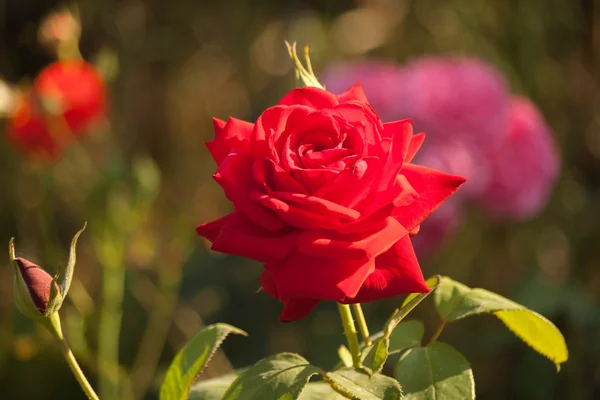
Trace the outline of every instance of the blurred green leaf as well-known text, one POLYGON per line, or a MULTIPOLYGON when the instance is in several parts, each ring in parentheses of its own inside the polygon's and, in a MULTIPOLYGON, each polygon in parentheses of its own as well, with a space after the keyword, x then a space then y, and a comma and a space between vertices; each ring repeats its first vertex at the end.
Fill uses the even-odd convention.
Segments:
POLYGON ((228 334, 233 333, 246 336, 247 333, 237 328, 227 324, 219 323, 207 327, 196 334, 180 351, 175 357, 168 370, 160 390, 160 400, 182 400, 187 398, 190 387, 194 379, 202 370, 210 360, 222 342, 228 334))
POLYGON ((568 352, 564 338, 554 324, 539 314, 498 294, 480 288, 472 289, 447 277, 443 277, 434 296, 436 307, 442 318, 449 322, 464 318, 473 315, 484 313, 491 313, 500 319, 507 327, 532 348, 555 363, 558 369, 568 358, 568 352))
POLYGON ((236 379, 223 396, 223 400, 234 399, 250 399, 263 400, 278 399, 293 400, 298 398, 312 376, 322 373, 320 369, 309 364, 307 360, 297 354, 287 353, 282 353, 261 360, 249 368, 236 379))
POLYGON ((462 354, 448 344, 436 342, 425 347, 412 348, 402 355, 395 368, 394 375, 403 385, 406 399, 421 400, 453 400, 475 399, 475 390, 473 374, 469 364, 462 354))
POLYGON ((402 398, 402 390, 400 384, 394 379, 380 374, 376 374, 371 377, 367 374, 361 371, 350 368, 345 368, 334 372, 326 373, 325 378, 333 389, 351 399, 360 400, 394 400, 402 398))

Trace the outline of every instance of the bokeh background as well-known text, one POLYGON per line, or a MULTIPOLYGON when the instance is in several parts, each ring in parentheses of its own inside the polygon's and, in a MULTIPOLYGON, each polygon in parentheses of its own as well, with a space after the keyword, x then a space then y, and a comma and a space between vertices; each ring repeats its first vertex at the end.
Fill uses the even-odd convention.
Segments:
MULTIPOLYGON (((600 399, 600 109, 600 2, 593 0, 512 0, 500 1, 434 0, 292 1, 86 0, 78 3, 82 27, 80 52, 104 74, 110 89, 109 118, 53 164, 29 161, 6 140, 0 139, 0 243, 16 236, 18 253, 53 271, 64 261, 71 237, 87 219, 89 227, 80 240, 76 278, 69 301, 61 311, 69 341, 92 382, 108 398, 155 398, 166 364, 192 334, 204 325, 222 320, 248 331, 249 337, 228 339, 204 376, 217 376, 279 351, 299 352, 315 364, 328 369, 337 361, 335 349, 345 341, 334 304, 323 304, 305 320, 285 325, 277 321, 280 304, 263 293, 256 294, 261 267, 252 261, 216 254, 193 233, 196 225, 229 212, 230 206, 211 177, 215 167, 203 143, 212 138, 211 117, 253 120, 295 85, 293 70, 282 40, 309 43, 317 76, 330 65, 374 59, 401 64, 425 54, 457 54, 481 58, 503 74, 512 92, 529 97, 540 107, 552 132, 562 167, 546 207, 529 219, 493 218, 476 207, 467 207, 460 226, 444 243, 421 258, 425 275, 443 274, 475 287, 483 287, 512 298, 550 318, 566 336, 571 358, 557 375, 554 366, 506 331, 499 321, 485 315, 448 325, 441 338, 463 352, 472 363, 480 399, 600 399)), ((83 396, 48 334, 15 311, 12 296, 12 272, 7 257, 0 264, 0 397, 5 398, 79 398, 83 396)), ((0 4, 0 79, 25 88, 40 70, 55 58, 38 44, 38 27, 46 14, 61 4, 55 1, 3 0, 0 4)), ((377 330, 402 299, 396 298, 364 306, 372 331, 377 330)), ((437 325, 432 305, 427 301, 413 315, 426 320, 426 338, 437 325)))

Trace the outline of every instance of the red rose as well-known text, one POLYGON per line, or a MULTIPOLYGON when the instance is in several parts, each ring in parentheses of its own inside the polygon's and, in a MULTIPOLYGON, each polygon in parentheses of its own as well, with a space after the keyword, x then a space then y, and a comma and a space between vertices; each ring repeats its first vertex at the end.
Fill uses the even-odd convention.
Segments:
POLYGON ((285 303, 279 319, 289 321, 306 317, 322 299, 350 303, 365 302, 413 292, 428 292, 412 246, 409 234, 464 182, 464 178, 409 163, 423 142, 424 134, 413 135, 410 119, 383 124, 370 106, 360 86, 356 86, 338 96, 314 87, 293 90, 276 105, 266 110, 254 124, 231 118, 226 122, 215 119, 215 139, 206 145, 219 166, 214 177, 233 203, 235 211, 221 219, 198 226, 197 232, 211 241, 213 250, 254 259, 265 264, 260 282, 266 293, 285 303))
POLYGON ((106 96, 104 83, 101 77, 93 67, 85 62, 77 60, 71 60, 54 63, 44 68, 35 80, 30 94, 21 96, 15 111, 11 117, 9 131, 10 138, 23 150, 28 153, 41 154, 54 158, 66 144, 74 138, 79 136, 95 124, 104 113, 106 106, 106 96))

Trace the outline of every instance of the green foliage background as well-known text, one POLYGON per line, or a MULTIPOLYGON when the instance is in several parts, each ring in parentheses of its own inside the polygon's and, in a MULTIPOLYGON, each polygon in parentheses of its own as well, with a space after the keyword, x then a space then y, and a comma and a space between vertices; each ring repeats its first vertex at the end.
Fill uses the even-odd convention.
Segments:
MULTIPOLYGON (((600 210, 600 2, 593 0, 504 0, 500 1, 428 0, 301 1, 87 0, 78 3, 83 23, 82 54, 115 74, 111 84, 111 129, 104 128, 82 143, 92 162, 85 168, 76 154, 68 154, 58 166, 42 169, 25 163, 3 139, 0 143, 0 243, 16 235, 19 252, 53 272, 65 258, 71 237, 87 219, 91 228, 81 237, 76 274, 81 286, 71 289, 72 301, 60 312, 68 322, 67 336, 94 384, 97 378, 98 319, 102 298, 100 257, 91 246, 104 234, 94 230, 94 220, 111 220, 118 227, 125 250, 125 293, 119 357, 126 377, 133 367, 146 323, 156 318, 166 330, 166 346, 159 353, 159 368, 144 399, 155 399, 165 368, 176 352, 200 327, 221 320, 248 331, 248 338, 230 338, 205 371, 203 377, 222 375, 275 352, 298 352, 315 365, 331 368, 336 362, 336 349, 344 340, 335 304, 325 304, 304 321, 287 324, 277 322, 280 304, 263 294, 255 294, 260 265, 246 260, 210 253, 206 243, 194 237, 194 225, 227 213, 230 206, 211 177, 215 167, 203 143, 212 137, 211 117, 253 119, 294 85, 292 66, 282 41, 286 39, 310 44, 316 73, 335 61, 373 57, 401 62, 428 53, 468 54, 486 59, 505 74, 513 91, 530 97, 540 106, 553 130, 561 154, 562 172, 549 205, 538 218, 523 222, 493 221, 474 208, 460 231, 438 252, 422 262, 425 275, 443 274, 466 284, 495 291, 547 316, 563 331, 571 356, 557 376, 554 366, 510 334, 492 316, 473 318, 448 326, 441 337, 463 353, 472 364, 480 399, 591 399, 600 397, 600 210), (112 205, 105 210, 84 196, 85 183, 103 178, 112 205), (163 314, 181 278, 181 293, 173 299, 174 311, 163 314), (153 179, 156 167, 160 173, 160 185, 153 179), (93 165, 109 165, 100 171, 93 165)), ((0 393, 3 398, 81 398, 80 390, 49 338, 13 308, 11 270, 7 257, 0 259, 0 393)), ((0 1, 0 75, 7 81, 25 83, 52 59, 36 45, 36 28, 42 16, 54 6, 51 1, 0 1)), ((364 306, 373 331, 380 329, 393 309, 402 303, 398 298, 364 306)), ((436 316, 429 300, 411 315, 425 319, 426 338, 436 327, 436 316)), ((163 348, 160 339, 153 348, 163 348)))

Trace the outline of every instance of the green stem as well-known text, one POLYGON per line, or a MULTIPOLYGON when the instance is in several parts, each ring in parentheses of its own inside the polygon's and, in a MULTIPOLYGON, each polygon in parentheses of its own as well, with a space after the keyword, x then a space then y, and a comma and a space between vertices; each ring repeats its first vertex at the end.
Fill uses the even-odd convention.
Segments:
POLYGON ((372 343, 370 339, 370 335, 365 317, 360 303, 355 303, 357 304, 352 304, 352 310, 353 310, 357 320, 358 326, 359 331, 362 337, 365 346, 370 346, 372 343))
POLYGON ((357 368, 361 367, 360 351, 356 328, 355 327, 350 307, 349 305, 338 303, 338 308, 341 318, 343 327, 348 343, 350 352, 351 352, 354 367, 357 368))
POLYGON ((99 398, 86 378, 83 372, 79 366, 72 352, 66 343, 63 340, 62 350, 66 360, 74 375, 77 380, 81 386, 83 390, 89 399, 95 400, 99 400, 99 398))
POLYGON ((98 354, 99 390, 102 398, 111 399, 121 399, 119 381, 120 377, 119 366, 119 341, 122 317, 122 309, 125 281, 125 270, 122 264, 123 258, 123 252, 122 245, 106 237, 111 235, 107 231, 103 236, 101 245, 98 249, 99 257, 102 263, 103 276, 102 287, 102 303, 100 313, 98 340, 98 354))
POLYGON ((53 335, 59 341, 61 350, 70 369, 88 398, 92 400, 99 400, 99 398, 82 371, 73 353, 69 347, 63 335, 61 326, 60 319, 57 313, 56 312, 43 321, 44 323, 53 335))
POLYGON ((433 343, 438 339, 442 332, 446 324, 446 320, 443 318, 442 317, 438 326, 432 336, 430 340, 429 339, 429 344, 433 343))

